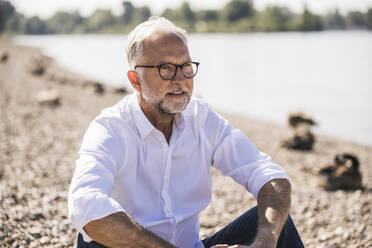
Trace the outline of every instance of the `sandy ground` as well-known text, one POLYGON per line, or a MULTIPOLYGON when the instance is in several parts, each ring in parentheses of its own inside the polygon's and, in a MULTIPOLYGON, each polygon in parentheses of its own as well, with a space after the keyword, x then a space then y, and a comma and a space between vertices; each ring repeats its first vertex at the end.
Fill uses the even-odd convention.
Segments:
MULTIPOLYGON (((6 49, 10 55, 8 61, 0 64, 0 233, 0 247, 71 247, 76 239, 76 233, 67 217, 67 193, 82 137, 89 123, 103 108, 114 104, 124 96, 107 87, 104 94, 98 94, 83 86, 86 79, 61 68, 51 59, 42 59, 47 67, 43 75, 37 76, 30 73, 36 60, 40 60, 41 53, 38 49, 16 46, 5 40, 0 40, 0 49, 6 49), (60 96, 60 106, 40 105, 37 100, 39 92, 46 89, 55 89, 60 96)), ((292 205, 291 214, 306 247, 372 247, 372 151, 372 147, 365 146, 336 139, 318 136, 313 151, 309 152, 289 151, 280 147, 280 141, 290 136, 291 132, 289 128, 222 113, 234 126, 243 130, 259 149, 271 155, 274 160, 286 169, 292 180, 292 205), (315 177, 311 172, 332 161, 335 153, 348 152, 357 154, 360 160, 363 177, 363 183, 367 190, 328 192, 317 186, 315 177)), ((212 203, 201 214, 201 238, 212 234, 255 205, 255 199, 240 186, 235 183, 229 178, 221 176, 218 171, 213 170, 214 188, 212 203)))

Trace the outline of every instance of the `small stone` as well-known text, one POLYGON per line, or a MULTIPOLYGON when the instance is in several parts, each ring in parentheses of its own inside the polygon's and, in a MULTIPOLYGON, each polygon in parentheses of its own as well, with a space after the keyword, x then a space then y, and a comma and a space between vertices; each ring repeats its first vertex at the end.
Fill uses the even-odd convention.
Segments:
POLYGON ((211 228, 209 227, 214 227, 218 225, 218 218, 216 217, 209 217, 202 220, 204 221, 200 224, 204 227, 211 228))
POLYGON ((39 103, 40 104, 54 105, 55 106, 60 104, 60 98, 59 94, 57 90, 45 90, 38 93, 37 100, 39 103))
POLYGON ((7 244, 12 245, 15 241, 15 239, 8 237, 7 238, 6 236, 5 241, 7 244))
POLYGON ((65 245, 69 245, 71 242, 69 238, 65 236, 61 236, 60 240, 61 244, 65 245))
POLYGON ((342 235, 344 232, 343 228, 340 226, 338 227, 337 227, 334 233, 337 235, 342 235))
POLYGON ((49 242, 50 238, 46 236, 44 236, 39 240, 41 244, 45 244, 49 242))
POLYGON ((123 87, 119 88, 114 89, 114 93, 120 94, 124 94, 128 93, 128 92, 127 88, 123 87))
POLYGON ((45 216, 41 213, 34 213, 29 215, 29 219, 35 221, 33 220, 45 219, 45 216))
POLYGON ((321 233, 319 236, 319 240, 324 241, 328 240, 330 238, 330 234, 325 232, 321 233))
POLYGON ((40 243, 37 241, 33 241, 32 243, 31 241, 29 248, 36 248, 40 247, 40 243))
POLYGON ((30 229, 29 228, 29 233, 35 238, 40 238, 41 236, 41 229, 38 227, 34 227, 30 229))
POLYGON ((102 95, 105 91, 105 89, 103 85, 99 82, 93 81, 86 81, 84 84, 84 88, 88 89, 90 91, 94 92, 94 93, 102 95))
POLYGON ((343 239, 345 240, 349 240, 351 236, 351 233, 349 231, 345 231, 343 235, 343 239))
POLYGON ((360 225, 357 229, 357 233, 360 234, 361 234, 365 231, 366 227, 366 224, 360 224, 360 225))

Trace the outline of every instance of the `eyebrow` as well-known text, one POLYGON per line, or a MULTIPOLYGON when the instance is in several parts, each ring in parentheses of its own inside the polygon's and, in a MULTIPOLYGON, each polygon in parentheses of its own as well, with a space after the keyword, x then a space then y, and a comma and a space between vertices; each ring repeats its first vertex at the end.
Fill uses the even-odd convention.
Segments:
MULTIPOLYGON (((188 55, 176 56, 181 59, 179 60, 183 62, 179 64, 189 63, 187 62, 192 62, 192 60, 189 54, 188 55)), ((170 62, 170 59, 174 58, 174 56, 168 56, 166 54, 158 64, 161 64, 172 63, 174 62, 170 62)))
MULTIPOLYGON (((175 63, 167 61, 161 61, 158 63, 158 65, 165 64, 171 63, 169 64, 175 64, 175 63)), ((180 65, 191 62, 193 61, 191 59, 187 59, 187 61, 185 61, 179 64, 180 65)))

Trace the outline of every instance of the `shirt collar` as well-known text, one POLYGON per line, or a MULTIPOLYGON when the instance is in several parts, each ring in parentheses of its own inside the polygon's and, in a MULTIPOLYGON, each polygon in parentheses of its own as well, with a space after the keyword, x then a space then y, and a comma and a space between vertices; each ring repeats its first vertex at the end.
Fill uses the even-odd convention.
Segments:
MULTIPOLYGON (((138 94, 135 91, 131 96, 130 110, 132 114, 135 124, 136 127, 142 139, 145 139, 150 133, 156 129, 152 124, 147 118, 143 112, 140 106, 138 94)), ((175 126, 172 128, 177 128, 178 131, 182 131, 185 128, 186 124, 184 114, 183 112, 179 114, 176 114, 174 120, 173 125, 175 126)))
POLYGON ((135 91, 131 96, 132 100, 131 98, 130 110, 132 114, 135 124, 136 127, 142 139, 146 138, 155 128, 147 118, 144 114, 141 108, 139 102, 138 95, 135 91))

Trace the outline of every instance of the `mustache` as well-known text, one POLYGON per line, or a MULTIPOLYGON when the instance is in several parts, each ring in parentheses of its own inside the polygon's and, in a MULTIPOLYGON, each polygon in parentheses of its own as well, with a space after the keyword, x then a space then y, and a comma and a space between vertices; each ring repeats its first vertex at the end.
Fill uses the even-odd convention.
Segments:
POLYGON ((185 86, 184 85, 182 86, 173 87, 167 90, 166 94, 174 92, 181 91, 188 93, 189 91, 189 89, 185 86))

